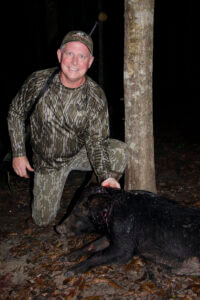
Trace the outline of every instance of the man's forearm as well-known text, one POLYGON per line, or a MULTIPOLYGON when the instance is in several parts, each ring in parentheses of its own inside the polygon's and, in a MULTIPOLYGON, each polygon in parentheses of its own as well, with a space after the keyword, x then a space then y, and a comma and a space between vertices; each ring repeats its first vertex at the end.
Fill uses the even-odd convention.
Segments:
POLYGON ((18 118, 17 118, 16 114, 14 114, 11 112, 9 112, 7 120, 8 122, 8 128, 11 145, 12 149, 12 153, 14 157, 24 156, 26 155, 25 142, 25 126, 23 121, 18 118))

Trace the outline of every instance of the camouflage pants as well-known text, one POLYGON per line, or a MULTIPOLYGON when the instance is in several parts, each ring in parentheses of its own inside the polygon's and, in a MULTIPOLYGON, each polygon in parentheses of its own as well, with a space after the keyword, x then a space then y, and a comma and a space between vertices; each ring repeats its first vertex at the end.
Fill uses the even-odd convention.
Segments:
MULTIPOLYGON (((91 166, 89 161, 87 157, 86 149, 83 147, 79 153, 72 158, 70 163, 58 170, 54 170, 47 174, 43 174, 39 172, 35 172, 34 181, 33 195, 34 197, 32 207, 32 216, 36 224, 40 226, 47 225, 54 220, 60 207, 60 203, 65 183, 68 176, 71 171, 73 170, 92 171, 91 166)), ((127 145, 121 141, 110 139, 109 154, 112 170, 117 176, 114 177, 119 180, 125 170, 128 154, 127 145)))

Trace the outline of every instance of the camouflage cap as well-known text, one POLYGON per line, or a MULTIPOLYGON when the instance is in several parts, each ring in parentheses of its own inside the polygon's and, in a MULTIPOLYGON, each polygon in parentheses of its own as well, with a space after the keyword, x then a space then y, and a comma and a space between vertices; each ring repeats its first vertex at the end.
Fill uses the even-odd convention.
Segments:
POLYGON ((65 44, 69 42, 77 41, 83 43, 89 50, 92 55, 93 53, 93 42, 90 36, 84 32, 82 31, 70 31, 70 32, 66 34, 62 41, 61 46, 61 47, 65 44))

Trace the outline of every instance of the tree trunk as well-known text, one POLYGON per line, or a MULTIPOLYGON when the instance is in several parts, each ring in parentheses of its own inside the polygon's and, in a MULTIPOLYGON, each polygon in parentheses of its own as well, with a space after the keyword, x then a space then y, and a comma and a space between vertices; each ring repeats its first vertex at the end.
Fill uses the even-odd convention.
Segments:
POLYGON ((154 0, 125 0, 125 36, 124 59, 124 90, 125 112, 125 140, 130 149, 130 156, 125 174, 125 189, 139 189, 156 192, 155 176, 154 155, 153 126, 152 101, 152 71, 153 49, 153 32, 154 0))
MULTIPOLYGON (((104 87, 104 58, 103 35, 103 22, 98 17, 99 21, 98 25, 99 33, 99 37, 98 42, 99 46, 98 57, 98 82, 103 89, 104 87)), ((98 5, 99 15, 102 11, 103 5, 101 0, 98 1, 98 5)))

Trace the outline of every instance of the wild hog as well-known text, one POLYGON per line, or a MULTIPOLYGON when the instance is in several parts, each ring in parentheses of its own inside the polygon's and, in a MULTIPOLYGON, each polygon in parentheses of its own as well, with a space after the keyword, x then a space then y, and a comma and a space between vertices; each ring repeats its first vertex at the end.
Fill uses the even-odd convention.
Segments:
POLYGON ((89 256, 86 260, 72 267, 67 274, 83 273, 96 266, 114 263, 125 263, 129 261, 133 255, 140 255, 155 262, 169 267, 173 273, 179 274, 196 275, 200 275, 200 209, 185 206, 159 195, 146 191, 137 190, 127 191, 117 189, 102 187, 93 187, 85 189, 70 216, 60 225, 56 227, 56 231, 67 237, 87 232, 99 232, 102 237, 86 245, 82 248, 69 253, 65 259, 69 261, 74 260, 87 253, 89 256))

